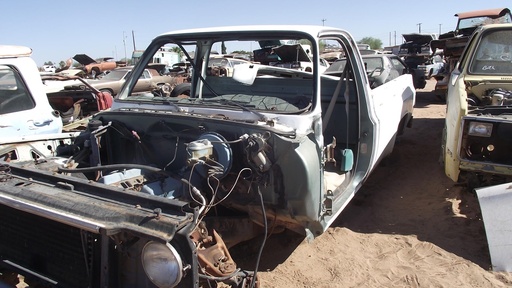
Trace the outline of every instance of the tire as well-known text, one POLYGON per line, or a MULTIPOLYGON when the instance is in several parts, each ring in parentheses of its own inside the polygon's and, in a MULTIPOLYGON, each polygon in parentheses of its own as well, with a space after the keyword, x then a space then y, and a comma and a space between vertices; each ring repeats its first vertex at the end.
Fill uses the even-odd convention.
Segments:
POLYGON ((171 91, 170 96, 171 97, 176 97, 180 95, 185 95, 190 96, 191 84, 189 83, 182 83, 178 85, 171 91))

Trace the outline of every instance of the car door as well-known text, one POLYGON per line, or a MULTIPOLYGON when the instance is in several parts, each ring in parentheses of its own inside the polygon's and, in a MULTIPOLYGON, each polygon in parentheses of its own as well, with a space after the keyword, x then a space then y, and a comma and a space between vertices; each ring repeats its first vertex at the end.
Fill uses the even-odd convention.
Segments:
POLYGON ((135 86, 134 91, 135 92, 151 91, 151 77, 150 72, 146 69, 145 69, 139 78, 135 86))

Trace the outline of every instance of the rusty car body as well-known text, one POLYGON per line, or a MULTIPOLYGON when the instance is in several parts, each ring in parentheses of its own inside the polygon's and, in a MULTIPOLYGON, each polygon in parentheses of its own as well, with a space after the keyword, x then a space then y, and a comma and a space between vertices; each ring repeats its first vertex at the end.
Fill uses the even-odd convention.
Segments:
POLYGON ((127 66, 125 62, 118 61, 114 61, 112 57, 106 57, 100 58, 95 60, 85 54, 76 54, 73 58, 74 60, 83 65, 83 69, 85 73, 93 78, 95 78, 103 72, 112 70, 118 67, 122 67, 127 66))
MULTIPOLYGON (((107 92, 113 95, 117 95, 132 71, 132 67, 122 67, 114 69, 100 79, 89 79, 88 83, 98 90, 107 92)), ((156 69, 150 68, 146 68, 134 88, 134 92, 151 91, 166 84, 172 85, 176 86, 178 78, 167 75, 160 75, 156 69)))

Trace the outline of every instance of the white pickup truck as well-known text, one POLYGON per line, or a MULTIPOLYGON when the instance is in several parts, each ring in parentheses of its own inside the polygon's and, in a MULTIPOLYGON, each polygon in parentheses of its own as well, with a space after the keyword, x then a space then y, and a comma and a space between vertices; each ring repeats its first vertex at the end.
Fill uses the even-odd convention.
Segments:
POLYGON ((407 73, 372 89, 356 43, 350 34, 342 29, 320 26, 243 26, 184 30, 162 34, 153 40, 117 96, 110 110, 98 113, 66 152, 44 161, 21 163, 2 163, 0 187, 0 257, 3 268, 24 271, 26 281, 64 287, 210 287, 221 281, 232 287, 256 287, 258 267, 237 267, 228 249, 243 241, 289 229, 312 239, 326 230, 346 206, 379 162, 393 150, 396 136, 411 124, 415 95, 412 76, 407 73), (188 95, 172 97, 158 91, 135 93, 133 89, 146 66, 161 49, 180 50, 193 69, 188 95), (311 72, 266 65, 276 59, 271 49, 287 41, 310 45, 313 65, 311 72), (211 72, 208 62, 214 50, 249 51, 248 56, 260 62, 235 65, 232 77, 211 72), (335 49, 348 60, 337 75, 320 73, 320 54, 335 49))

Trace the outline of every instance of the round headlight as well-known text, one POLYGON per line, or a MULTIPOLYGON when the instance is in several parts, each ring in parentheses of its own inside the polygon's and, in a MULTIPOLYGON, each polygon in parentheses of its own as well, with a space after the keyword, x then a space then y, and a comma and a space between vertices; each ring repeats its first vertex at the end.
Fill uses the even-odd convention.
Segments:
POLYGON ((181 280, 183 271, 183 267, 181 259, 178 253, 170 244, 166 244, 150 241, 144 246, 142 253, 142 264, 146 274, 153 284, 161 288, 175 287, 181 280))

